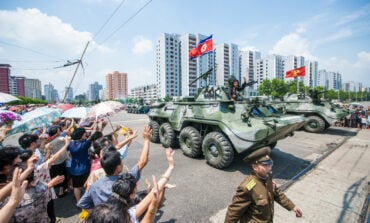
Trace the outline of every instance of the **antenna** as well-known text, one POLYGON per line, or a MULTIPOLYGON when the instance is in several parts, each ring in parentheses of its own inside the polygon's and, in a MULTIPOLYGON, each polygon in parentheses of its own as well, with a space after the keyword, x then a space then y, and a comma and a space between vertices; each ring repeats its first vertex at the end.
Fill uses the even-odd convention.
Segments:
MULTIPOLYGON (((67 96, 72 83, 77 72, 80 65, 82 65, 82 59, 90 42, 91 41, 88 41, 80 58, 78 61, 74 62, 74 64, 77 63, 77 65, 75 71, 69 84, 66 92, 65 93, 64 97, 62 101, 62 103, 64 103, 67 96)), ((73 64, 67 64, 68 66, 73 64)))

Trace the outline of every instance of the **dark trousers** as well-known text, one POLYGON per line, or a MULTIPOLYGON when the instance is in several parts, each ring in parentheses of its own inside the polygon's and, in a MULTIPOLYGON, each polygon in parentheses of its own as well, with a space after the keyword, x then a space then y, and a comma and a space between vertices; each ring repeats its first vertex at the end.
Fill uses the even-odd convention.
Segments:
POLYGON ((50 220, 50 223, 54 223, 56 222, 56 218, 55 214, 54 205, 53 199, 52 199, 48 202, 47 207, 47 213, 50 220))
POLYGON ((67 183, 67 173, 66 162, 62 162, 62 163, 55 165, 52 166, 50 170, 50 174, 51 178, 53 178, 59 175, 63 175, 65 178, 63 182, 57 185, 54 186, 56 187, 60 187, 60 186, 66 189, 68 188, 67 183))

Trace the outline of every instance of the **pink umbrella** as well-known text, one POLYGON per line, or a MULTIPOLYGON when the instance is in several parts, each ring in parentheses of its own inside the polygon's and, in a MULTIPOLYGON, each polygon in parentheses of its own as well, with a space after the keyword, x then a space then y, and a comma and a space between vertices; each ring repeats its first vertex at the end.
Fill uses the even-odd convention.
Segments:
POLYGON ((109 118, 109 116, 110 116, 115 113, 115 110, 110 107, 104 103, 102 102, 91 107, 89 112, 87 114, 85 119, 95 120, 104 119, 106 116, 113 130, 113 127, 109 118))
POLYGON ((74 105, 72 104, 60 104, 56 107, 58 108, 62 110, 63 110, 63 112, 68 110, 74 107, 74 105))

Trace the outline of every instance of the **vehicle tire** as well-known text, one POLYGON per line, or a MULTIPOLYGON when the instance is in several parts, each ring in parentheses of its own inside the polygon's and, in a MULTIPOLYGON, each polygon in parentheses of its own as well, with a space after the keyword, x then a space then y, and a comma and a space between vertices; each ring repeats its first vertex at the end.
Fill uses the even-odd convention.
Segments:
POLYGON ((269 146, 271 150, 275 148, 277 144, 277 141, 268 145, 269 146))
POLYGON ((154 143, 158 143, 160 142, 159 135, 159 126, 158 122, 152 120, 152 121, 149 122, 149 127, 151 128, 151 132, 150 141, 154 143))
POLYGON ((308 116, 309 121, 304 125, 304 129, 308 132, 317 133, 321 132, 325 130, 325 122, 321 117, 317 116, 308 116))
POLYGON ((202 148, 203 153, 205 158, 206 159, 208 164, 218 169, 222 169, 227 167, 233 162, 234 156, 234 151, 232 146, 228 139, 221 133, 219 132, 209 132, 205 137, 203 141, 202 148))
POLYGON ((170 147, 174 147, 176 144, 176 136, 174 131, 171 126, 168 122, 166 122, 161 125, 159 129, 159 136, 161 144, 166 148, 170 147))
POLYGON ((202 152, 201 145, 202 147, 202 139, 201 135, 198 130, 192 127, 189 126, 180 131, 179 140, 180 147, 185 155, 194 158, 201 156, 202 152))

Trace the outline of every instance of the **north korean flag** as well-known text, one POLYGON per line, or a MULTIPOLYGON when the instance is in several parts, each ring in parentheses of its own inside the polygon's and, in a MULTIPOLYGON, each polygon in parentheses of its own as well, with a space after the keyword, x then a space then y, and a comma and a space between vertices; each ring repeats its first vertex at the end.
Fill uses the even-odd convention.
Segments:
POLYGON ((189 57, 192 59, 201 56, 210 52, 213 50, 213 42, 212 35, 210 35, 210 36, 200 41, 198 45, 194 48, 190 50, 189 55, 189 57))

